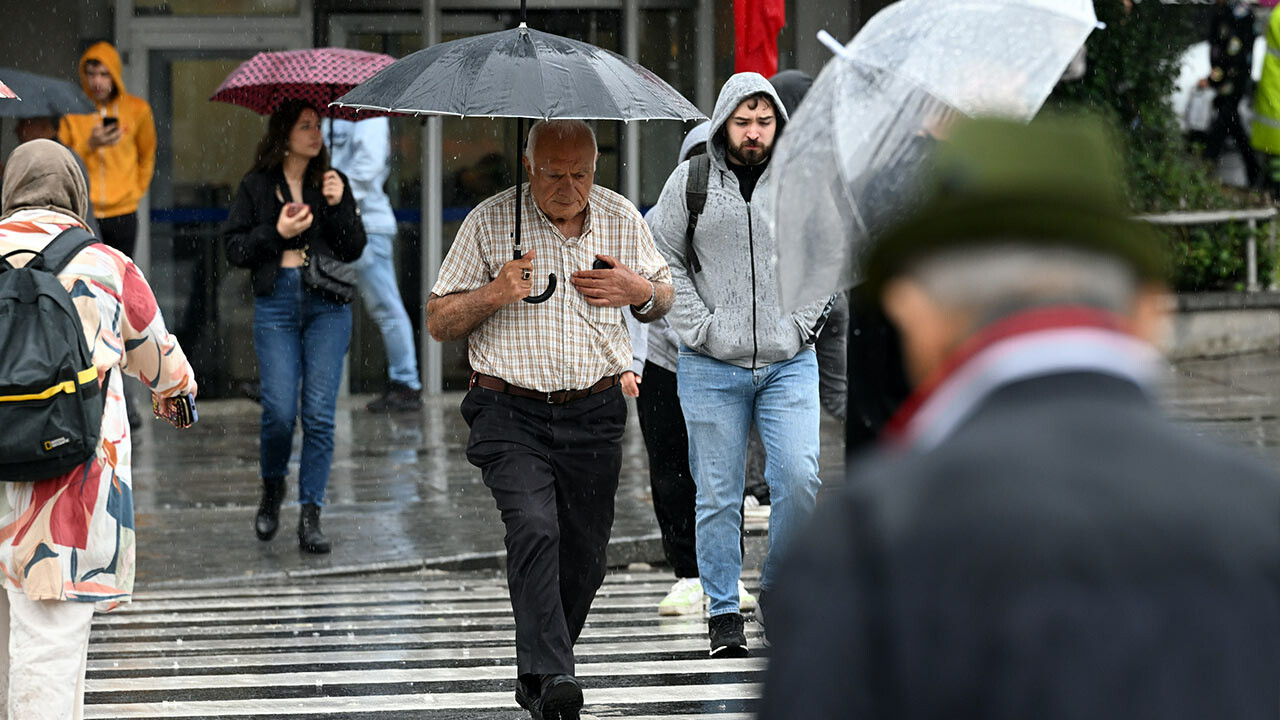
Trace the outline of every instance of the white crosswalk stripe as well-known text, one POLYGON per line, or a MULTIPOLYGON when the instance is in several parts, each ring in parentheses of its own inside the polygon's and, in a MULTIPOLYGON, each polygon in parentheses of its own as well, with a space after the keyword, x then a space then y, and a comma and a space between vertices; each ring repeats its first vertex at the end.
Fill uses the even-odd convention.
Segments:
MULTIPOLYGON (((382 720, 397 718, 518 720, 529 716, 514 703, 514 626, 503 577, 490 573, 427 574, 364 577, 249 588, 210 588, 139 592, 132 604, 96 618, 90 643, 85 718, 294 718, 382 720)), ((748 624, 752 658, 709 660, 704 617, 658 618, 655 607, 672 583, 669 575, 647 572, 611 573, 601 589, 575 651, 586 700, 583 718, 748 720, 755 709, 765 665, 753 622, 748 624)))

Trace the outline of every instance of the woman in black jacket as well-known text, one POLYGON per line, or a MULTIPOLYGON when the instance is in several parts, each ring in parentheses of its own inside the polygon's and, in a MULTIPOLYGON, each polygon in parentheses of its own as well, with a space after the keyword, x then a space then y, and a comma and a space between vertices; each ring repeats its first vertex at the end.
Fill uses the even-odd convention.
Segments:
POLYGON ((318 522, 332 459, 336 401, 351 331, 350 286, 316 283, 307 265, 318 263, 317 255, 349 263, 359 258, 366 241, 356 204, 344 175, 330 168, 316 109, 304 103, 288 100, 272 114, 255 163, 238 188, 224 231, 230 263, 251 270, 255 298, 254 344, 259 363, 262 403, 260 454, 263 494, 254 529, 260 540, 270 540, 277 530, 300 395, 303 441, 299 474, 300 520, 298 530, 300 546, 306 552, 327 553, 331 547, 318 522))

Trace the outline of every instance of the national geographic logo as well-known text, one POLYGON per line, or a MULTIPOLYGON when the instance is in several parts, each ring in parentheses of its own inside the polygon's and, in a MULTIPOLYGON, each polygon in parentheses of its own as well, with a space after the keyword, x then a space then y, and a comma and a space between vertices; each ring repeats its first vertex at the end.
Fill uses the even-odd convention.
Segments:
POLYGON ((45 440, 43 444, 45 451, 51 451, 63 445, 70 443, 70 439, 64 436, 49 440, 45 440))

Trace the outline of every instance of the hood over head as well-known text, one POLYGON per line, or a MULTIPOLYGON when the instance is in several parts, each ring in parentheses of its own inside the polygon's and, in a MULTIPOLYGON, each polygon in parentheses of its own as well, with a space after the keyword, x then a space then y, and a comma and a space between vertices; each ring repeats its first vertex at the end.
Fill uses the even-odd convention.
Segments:
POLYGON ((814 82, 814 77, 800 70, 791 69, 782 71, 772 76, 769 80, 789 115, 793 115, 814 82))
POLYGON ((117 98, 125 93, 125 87, 122 71, 122 62, 118 52, 114 46, 107 42, 101 41, 88 48, 81 57, 78 67, 81 86, 87 96, 92 97, 85 72, 85 65, 92 60, 102 63, 107 69, 114 83, 117 98))
POLYGON ((4 168, 3 189, 0 199, 0 216, 6 216, 23 209, 46 209, 70 215, 87 227, 85 220, 89 206, 87 186, 84 176, 71 151, 59 143, 43 138, 20 144, 11 154, 4 168))
POLYGON ((757 72, 742 72, 732 76, 727 80, 719 93, 710 123, 710 139, 708 143, 708 153, 720 163, 725 164, 726 152, 724 126, 735 109, 747 98, 762 92, 770 97, 777 114, 780 132, 789 117, 787 111, 770 82, 757 72))
POLYGON ((677 164, 682 163, 690 157, 695 145, 708 143, 709 138, 711 121, 703 121, 691 129, 685 137, 680 148, 677 164))

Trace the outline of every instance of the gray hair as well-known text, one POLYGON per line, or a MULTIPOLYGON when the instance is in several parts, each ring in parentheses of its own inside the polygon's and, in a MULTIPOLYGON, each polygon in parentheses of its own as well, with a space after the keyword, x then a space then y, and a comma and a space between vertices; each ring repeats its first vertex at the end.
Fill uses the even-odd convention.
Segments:
POLYGON ((1068 248, 1036 246, 1010 241, 985 246, 953 249, 933 254, 911 265, 905 274, 918 282, 932 299, 942 306, 968 314, 981 325, 1019 311, 1052 304, 1086 305, 1116 312, 1129 311, 1138 290, 1138 280, 1133 270, 1121 260, 1104 254, 1068 248))
POLYGON ((552 120, 540 120, 534 123, 528 133, 525 150, 525 157, 532 172, 536 166, 534 160, 534 149, 537 141, 544 133, 551 132, 559 141, 584 133, 590 138, 593 151, 592 168, 594 172, 597 157, 599 153, 596 136, 591 126, 582 120, 574 119, 554 119, 552 120))

